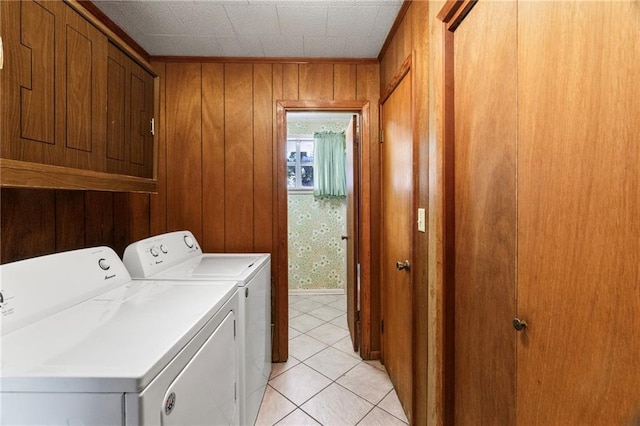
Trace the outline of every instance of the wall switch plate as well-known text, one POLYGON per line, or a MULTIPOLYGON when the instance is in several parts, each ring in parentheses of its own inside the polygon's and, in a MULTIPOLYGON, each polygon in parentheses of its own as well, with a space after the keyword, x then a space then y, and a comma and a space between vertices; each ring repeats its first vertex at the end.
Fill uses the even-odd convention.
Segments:
POLYGON ((426 221, 425 216, 426 216, 424 208, 418 208, 418 220, 417 218, 418 231, 422 232, 426 232, 426 221))

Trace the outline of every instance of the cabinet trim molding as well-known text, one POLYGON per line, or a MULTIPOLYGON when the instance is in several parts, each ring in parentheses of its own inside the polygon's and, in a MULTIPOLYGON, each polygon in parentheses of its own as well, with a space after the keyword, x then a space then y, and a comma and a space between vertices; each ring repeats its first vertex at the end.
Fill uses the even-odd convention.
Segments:
POLYGON ((8 159, 0 159, 0 187, 57 189, 76 190, 87 190, 119 192, 157 193, 157 181, 150 179, 84 170, 8 159))

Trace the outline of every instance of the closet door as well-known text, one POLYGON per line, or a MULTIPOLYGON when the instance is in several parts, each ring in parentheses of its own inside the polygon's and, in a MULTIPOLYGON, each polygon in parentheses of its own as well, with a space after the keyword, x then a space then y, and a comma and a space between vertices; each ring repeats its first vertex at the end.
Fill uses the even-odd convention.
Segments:
POLYGON ((447 290, 452 297, 453 309, 446 314, 454 316, 453 339, 453 423, 460 425, 511 425, 515 423, 515 370, 516 366, 515 333, 511 324, 515 314, 516 208, 516 30, 517 8, 515 2, 489 2, 479 1, 457 27, 450 27, 446 54, 449 64, 447 77, 453 88, 448 100, 454 113, 448 116, 450 132, 447 139, 447 165, 450 169, 447 185, 449 192, 448 220, 453 220, 448 240, 451 255, 448 259, 452 269, 448 275, 447 290))
POLYGON ((381 146, 382 242, 381 287, 382 309, 382 358, 408 419, 412 419, 413 360, 412 337, 413 339, 412 312, 413 276, 411 266, 413 262, 413 240, 414 212, 413 194, 414 190, 412 120, 412 73, 410 69, 401 79, 383 104, 381 112, 383 139, 381 146))
POLYGON ((530 326, 518 337, 518 425, 637 424, 640 419, 640 235, 640 2, 519 2, 518 55, 518 310, 530 326))

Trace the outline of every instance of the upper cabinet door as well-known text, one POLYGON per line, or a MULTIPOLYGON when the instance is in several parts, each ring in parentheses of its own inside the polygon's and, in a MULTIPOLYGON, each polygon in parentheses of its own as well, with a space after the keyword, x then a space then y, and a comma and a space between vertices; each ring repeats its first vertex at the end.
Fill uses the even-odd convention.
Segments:
POLYGON ((154 110, 154 76, 143 59, 134 54, 128 55, 122 41, 90 15, 62 1, 25 0, 0 2, 1 29, 5 50, 5 66, 0 76, 2 84, 2 145, 1 150, 2 186, 9 186, 126 191, 155 191, 154 172, 154 138, 150 126, 154 110))
POLYGON ((151 121, 153 117, 154 99, 154 79, 151 75, 116 46, 110 43, 108 52, 107 69, 107 116, 106 143, 107 171, 117 173, 141 177, 151 178, 153 171, 153 135, 151 131, 151 121))
POLYGON ((28 0, 19 2, 3 2, 3 26, 7 63, 3 75, 3 144, 2 157, 11 159, 100 171, 104 171, 104 132, 106 93, 106 57, 107 37, 67 5, 59 2, 39 2, 28 0))
POLYGON ((2 21, 2 34, 4 47, 5 65, 1 74, 2 82, 2 157, 30 161, 48 162, 52 164, 61 164, 58 147, 63 145, 56 130, 56 101, 57 95, 55 82, 56 68, 56 45, 57 35, 64 26, 64 4, 56 2, 46 2, 41 4, 33 1, 0 2, 2 21))
POLYGON ((56 99, 58 111, 62 111, 64 122, 60 124, 62 140, 66 142, 64 149, 65 157, 64 166, 105 172, 106 95, 107 91, 106 65, 107 55, 107 37, 67 5, 65 11, 65 28, 59 39, 64 45, 58 47, 59 51, 57 63, 59 73, 56 77, 56 86, 62 91, 56 99))

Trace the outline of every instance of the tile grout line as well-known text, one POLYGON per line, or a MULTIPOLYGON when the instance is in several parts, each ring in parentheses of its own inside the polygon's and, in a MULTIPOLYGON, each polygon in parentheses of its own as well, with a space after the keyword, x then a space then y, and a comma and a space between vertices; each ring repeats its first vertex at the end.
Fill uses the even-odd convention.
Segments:
MULTIPOLYGON (((325 347, 303 359, 299 359, 292 355, 289 356, 299 362, 274 376, 269 378, 268 386, 279 395, 295 407, 278 419, 272 424, 275 425, 294 413, 298 409, 307 416, 321 425, 323 424, 312 415, 303 409, 302 406, 316 397, 321 393, 334 384, 347 391, 372 406, 354 425, 360 425, 363 420, 377 408, 404 424, 408 424, 404 420, 398 417, 384 408, 379 406, 396 388, 392 386, 377 403, 372 403, 367 399, 337 382, 354 369, 364 364, 369 367, 377 369, 384 372, 388 375, 386 369, 382 369, 370 364, 361 358, 358 352, 358 358, 354 357, 349 353, 334 346, 347 337, 344 337, 335 342, 328 344, 308 334, 310 332, 324 325, 328 324, 344 330, 344 328, 331 323, 347 313, 343 310, 342 313, 334 318, 327 320, 313 316, 310 312, 325 307, 337 310, 341 310, 330 305, 337 302, 342 296, 337 299, 326 303, 314 302, 322 305, 309 311, 298 309, 292 306, 292 308, 301 313, 299 316, 306 315, 323 322, 322 323, 304 332, 288 325, 301 334, 289 340, 293 340, 303 335, 319 343, 325 345, 325 347), (297 404, 277 389, 270 385, 271 381, 301 364, 315 372, 330 381, 327 385, 323 387, 303 401, 301 404, 297 404), (342 373, 334 380, 318 369, 308 364, 306 362, 330 348, 332 348, 340 353, 351 357, 358 360, 356 364, 342 373)), ((306 296, 302 301, 313 301, 313 295, 306 296)))

